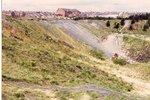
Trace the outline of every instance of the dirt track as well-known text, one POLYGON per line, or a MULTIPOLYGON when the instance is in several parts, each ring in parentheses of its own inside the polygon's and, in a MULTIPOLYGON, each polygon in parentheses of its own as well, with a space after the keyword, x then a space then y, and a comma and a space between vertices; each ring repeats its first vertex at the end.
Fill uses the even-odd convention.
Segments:
POLYGON ((24 82, 7 81, 3 81, 3 84, 7 84, 8 85, 17 87, 22 88, 36 89, 45 90, 53 90, 68 91, 83 91, 81 90, 86 91, 95 91, 101 94, 107 95, 114 94, 124 96, 129 96, 129 95, 121 93, 116 91, 105 89, 101 87, 99 87, 95 85, 92 84, 88 85, 82 85, 78 87, 63 87, 55 85, 51 86, 42 86, 28 83, 24 82))

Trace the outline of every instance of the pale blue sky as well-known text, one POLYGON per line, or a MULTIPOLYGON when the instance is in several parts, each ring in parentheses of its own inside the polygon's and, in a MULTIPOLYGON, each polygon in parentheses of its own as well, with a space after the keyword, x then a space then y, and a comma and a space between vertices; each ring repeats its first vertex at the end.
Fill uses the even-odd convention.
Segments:
POLYGON ((56 11, 58 7, 59 8, 74 8, 78 9, 82 11, 141 11, 150 12, 150 0, 2 0, 2 6, 3 10, 26 10, 43 11, 56 11))

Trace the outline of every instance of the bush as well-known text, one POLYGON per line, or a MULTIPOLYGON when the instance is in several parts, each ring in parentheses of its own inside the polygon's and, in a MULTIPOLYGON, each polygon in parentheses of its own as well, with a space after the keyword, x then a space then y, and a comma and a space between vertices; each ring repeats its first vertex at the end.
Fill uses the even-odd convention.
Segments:
POLYGON ((122 19, 120 22, 121 27, 122 26, 125 25, 125 19, 122 19))
POLYGON ((120 25, 119 23, 115 23, 114 26, 115 29, 117 29, 121 26, 120 25))
POLYGON ((106 24, 107 27, 110 27, 110 21, 107 21, 106 24))
POLYGON ((101 51, 97 49, 92 49, 91 52, 92 55, 97 58, 103 60, 105 60, 104 55, 105 54, 101 51))
POLYGON ((51 84, 54 85, 58 85, 60 84, 56 81, 51 81, 51 84))
POLYGON ((135 20, 133 18, 131 21, 131 24, 134 24, 135 22, 135 20))
POLYGON ((122 66, 127 64, 127 61, 124 59, 119 58, 112 61, 116 64, 122 65, 122 66))
POLYGON ((11 15, 14 19, 16 16, 15 12, 11 12, 11 15))
POLYGON ((23 98, 24 96, 24 94, 22 93, 15 93, 14 96, 18 98, 23 98))
POLYGON ((145 23, 144 28, 143 26, 143 31, 147 31, 147 30, 149 27, 148 23, 145 23))
POLYGON ((133 30, 133 26, 131 24, 129 27, 130 32, 131 31, 133 30))
POLYGON ((147 24, 150 26, 150 15, 148 18, 147 24))

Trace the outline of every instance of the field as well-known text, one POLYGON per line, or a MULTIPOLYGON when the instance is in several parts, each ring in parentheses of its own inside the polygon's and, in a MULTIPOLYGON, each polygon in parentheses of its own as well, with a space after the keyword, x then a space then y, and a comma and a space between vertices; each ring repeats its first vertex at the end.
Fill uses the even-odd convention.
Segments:
MULTIPOLYGON (((27 98, 35 98, 38 100, 44 99, 42 100, 66 100, 70 99, 77 100, 97 100, 101 99, 108 100, 134 100, 138 97, 142 95, 140 89, 143 84, 137 88, 136 82, 127 81, 125 77, 130 77, 134 79, 141 80, 148 82, 150 80, 149 73, 150 73, 149 68, 150 64, 146 63, 128 64, 123 66, 113 63, 102 50, 100 50, 97 48, 93 48, 86 43, 77 40, 73 37, 67 34, 66 30, 65 30, 50 22, 39 21, 33 21, 10 18, 8 18, 3 22, 2 45, 2 63, 3 93, 3 98, 6 100, 14 99, 18 100, 23 100, 27 98), (105 90, 108 90, 108 92, 113 91, 112 94, 106 95, 102 93, 98 93, 94 90, 92 91, 88 90, 76 91, 63 91, 55 89, 49 90, 44 90, 43 88, 35 89, 28 88, 28 85, 32 87, 36 85, 45 87, 49 86, 74 87, 81 87, 84 85, 95 85, 105 90), (18 86, 14 84, 21 82, 24 85, 18 86), (125 96, 121 94, 134 95, 131 97, 125 96), (8 84, 12 82, 12 85, 8 84)), ((106 28, 100 29, 90 25, 83 28, 91 31, 88 32, 99 35, 99 33, 104 33, 101 35, 109 35, 112 31, 112 29, 108 29, 104 24, 106 22, 102 21, 103 25, 106 28)), ((142 90, 144 91, 150 91, 149 87, 142 90)), ((133 43, 132 41, 125 38, 127 44, 129 41, 133 43)))

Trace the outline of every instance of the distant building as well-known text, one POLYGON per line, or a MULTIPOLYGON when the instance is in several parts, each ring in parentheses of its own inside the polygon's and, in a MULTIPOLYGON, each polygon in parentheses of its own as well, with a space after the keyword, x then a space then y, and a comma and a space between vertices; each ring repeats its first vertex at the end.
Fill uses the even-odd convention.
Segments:
POLYGON ((62 8, 58 8, 57 12, 55 13, 64 17, 79 17, 81 14, 81 12, 76 9, 70 9, 62 8))
POLYGON ((54 14, 56 13, 48 12, 43 12, 29 11, 3 11, 2 13, 3 19, 7 17, 8 16, 12 17, 10 16, 15 15, 16 18, 18 18, 30 20, 38 19, 43 20, 55 19, 58 17, 54 14))

